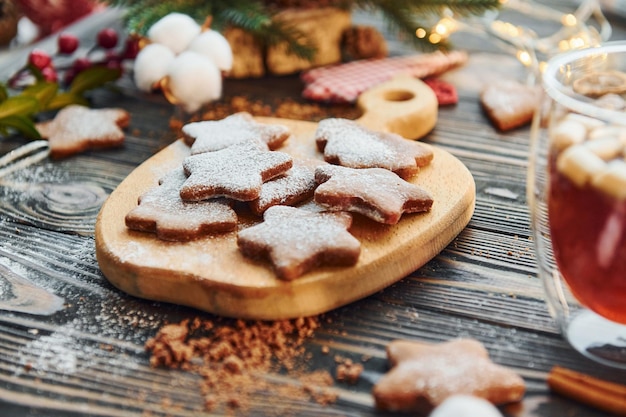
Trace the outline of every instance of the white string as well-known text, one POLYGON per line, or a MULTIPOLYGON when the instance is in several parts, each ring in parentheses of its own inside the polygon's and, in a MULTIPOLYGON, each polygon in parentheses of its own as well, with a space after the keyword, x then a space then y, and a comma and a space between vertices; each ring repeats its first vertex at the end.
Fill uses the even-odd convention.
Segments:
POLYGON ((10 173, 36 163, 46 158, 49 154, 49 148, 47 140, 37 140, 17 148, 0 157, 0 178, 10 173))

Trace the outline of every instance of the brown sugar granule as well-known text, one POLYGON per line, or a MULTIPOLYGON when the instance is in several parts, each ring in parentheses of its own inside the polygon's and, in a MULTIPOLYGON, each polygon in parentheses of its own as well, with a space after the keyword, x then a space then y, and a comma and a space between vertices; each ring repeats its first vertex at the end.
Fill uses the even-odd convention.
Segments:
POLYGON ((314 401, 322 405, 336 401, 336 394, 332 391, 333 377, 326 371, 306 371, 302 358, 306 353, 304 347, 305 340, 311 337, 320 323, 317 317, 269 322, 219 319, 213 320, 193 319, 163 326, 154 337, 145 343, 146 350, 151 354, 150 361, 152 366, 182 369, 197 373, 203 378, 200 390, 204 398, 206 408, 213 411, 228 410, 247 410, 255 397, 270 392, 295 400, 314 401))
POLYGON ((220 120, 226 117, 239 112, 247 112, 257 117, 272 117, 317 122, 328 117, 351 119, 355 119, 361 116, 361 110, 352 105, 328 105, 298 101, 292 98, 276 98, 270 102, 239 95, 217 101, 206 107, 200 115, 195 115, 189 120, 182 120, 176 117, 170 120, 170 128, 175 131, 180 131, 185 123, 207 120, 220 120))

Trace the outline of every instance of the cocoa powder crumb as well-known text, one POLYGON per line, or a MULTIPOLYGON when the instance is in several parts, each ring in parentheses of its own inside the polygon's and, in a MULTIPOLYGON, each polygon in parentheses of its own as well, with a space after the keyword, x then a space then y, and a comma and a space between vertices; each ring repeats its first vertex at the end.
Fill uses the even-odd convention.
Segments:
POLYGON ((337 366, 336 373, 336 377, 338 381, 342 381, 346 382, 350 384, 356 384, 364 368, 362 364, 358 363, 354 363, 351 359, 346 359, 341 363, 337 366))
POLYGON ((188 120, 182 120, 176 117, 170 119, 170 128, 175 131, 180 132, 184 124, 204 120, 220 120, 235 113, 244 111, 258 117, 272 117, 317 122, 323 119, 332 117, 337 118, 356 119, 361 116, 361 110, 352 105, 327 105, 297 101, 292 98, 283 98, 277 99, 270 103, 264 101, 243 96, 233 96, 211 104, 198 115, 194 115, 188 120))
POLYGON ((258 395, 267 395, 268 391, 293 400, 314 401, 322 406, 336 401, 337 395, 332 391, 333 377, 327 370, 311 371, 305 369, 306 357, 304 342, 313 335, 320 322, 318 317, 270 322, 219 319, 203 320, 197 318, 163 326, 154 337, 146 341, 145 348, 150 354, 151 366, 179 369, 197 373, 203 378, 199 389, 204 398, 204 406, 208 411, 249 410, 253 398, 258 395))

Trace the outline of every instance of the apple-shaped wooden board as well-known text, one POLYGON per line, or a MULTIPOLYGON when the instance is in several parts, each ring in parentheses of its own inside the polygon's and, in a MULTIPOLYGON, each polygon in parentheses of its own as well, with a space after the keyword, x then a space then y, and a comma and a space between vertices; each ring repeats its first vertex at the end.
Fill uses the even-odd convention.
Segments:
MULTIPOLYGON (((135 206, 140 195, 155 185, 162 175, 180 165, 190 149, 182 140, 178 140, 140 165, 114 190, 101 209, 96 224, 96 254, 101 271, 111 283, 123 291, 138 297, 190 306, 219 315, 247 319, 275 320, 320 314, 372 294, 399 280, 426 263, 447 246, 468 223, 474 211, 475 189, 473 177, 460 161, 444 150, 434 147, 434 161, 411 180, 431 193, 434 203, 430 212, 404 215, 397 225, 382 225, 355 213, 350 232, 361 241, 361 255, 354 267, 320 267, 290 282, 276 278, 269 262, 248 259, 241 254, 237 246, 237 232, 209 236, 188 242, 170 242, 159 240, 153 234, 131 231, 125 225, 125 215, 135 206)), ((377 125, 380 130, 394 130, 393 126, 410 127, 410 115, 415 114, 417 124, 437 103, 418 79, 388 82, 372 92, 362 95, 359 104, 364 110, 363 120, 370 128, 377 125)), ((261 123, 279 123, 290 127, 292 136, 280 150, 296 157, 324 158, 316 149, 314 138, 316 123, 272 118, 257 118, 261 123)), ((248 216, 240 222, 240 227, 247 227, 262 219, 251 220, 248 216)), ((419 126, 416 137, 425 134, 423 126, 419 126)), ((429 117, 424 123, 433 123, 429 117)))

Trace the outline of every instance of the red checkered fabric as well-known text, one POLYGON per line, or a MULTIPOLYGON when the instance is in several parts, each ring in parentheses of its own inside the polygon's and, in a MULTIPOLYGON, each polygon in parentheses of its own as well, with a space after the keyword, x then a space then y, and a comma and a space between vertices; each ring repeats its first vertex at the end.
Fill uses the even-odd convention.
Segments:
POLYGON ((355 102, 359 95, 366 90, 397 75, 407 74, 417 78, 423 78, 439 74, 466 62, 468 58, 467 53, 462 51, 454 51, 445 53, 437 52, 378 59, 353 61, 348 63, 325 67, 316 68, 303 72, 301 76, 306 85, 303 91, 303 97, 311 100, 336 103, 348 103, 355 102))

